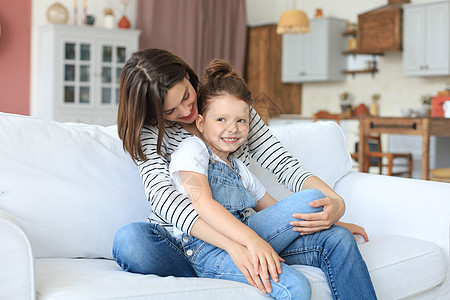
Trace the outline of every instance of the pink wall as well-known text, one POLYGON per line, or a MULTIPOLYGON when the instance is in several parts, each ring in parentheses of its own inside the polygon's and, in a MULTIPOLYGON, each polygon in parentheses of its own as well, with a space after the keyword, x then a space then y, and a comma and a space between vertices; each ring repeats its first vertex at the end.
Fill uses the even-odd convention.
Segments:
POLYGON ((0 7, 0 22, 1 26, 0 47, 0 112, 5 112, 28 115, 30 114, 30 58, 31 36, 31 0, 2 1, 0 7))

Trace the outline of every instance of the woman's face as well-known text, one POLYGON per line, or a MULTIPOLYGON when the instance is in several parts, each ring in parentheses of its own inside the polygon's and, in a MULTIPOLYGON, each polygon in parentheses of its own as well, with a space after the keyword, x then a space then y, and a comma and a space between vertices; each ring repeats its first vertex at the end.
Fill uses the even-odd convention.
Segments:
POLYGON ((197 93, 188 79, 184 78, 183 80, 175 84, 172 88, 168 90, 165 101, 163 111, 163 115, 165 120, 174 121, 180 123, 185 123, 189 124, 193 123, 196 119, 198 114, 197 103, 197 93))

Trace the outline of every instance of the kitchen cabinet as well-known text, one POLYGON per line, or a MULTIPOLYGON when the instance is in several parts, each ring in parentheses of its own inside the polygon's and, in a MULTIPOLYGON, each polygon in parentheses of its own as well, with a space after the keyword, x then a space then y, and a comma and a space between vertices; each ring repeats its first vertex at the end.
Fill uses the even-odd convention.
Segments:
POLYGON ((341 35, 345 30, 347 21, 333 18, 318 18, 310 20, 311 33, 303 34, 284 34, 282 38, 282 82, 304 82, 327 81, 344 81, 346 77, 341 71, 345 69, 347 64, 346 56, 341 53, 347 49, 347 42, 341 35))
POLYGON ((271 116, 281 113, 297 114, 301 112, 301 96, 302 88, 301 84, 294 83, 290 84, 281 82, 281 35, 276 34, 276 24, 267 24, 269 25, 254 26, 248 28, 247 58, 245 67, 246 79, 247 85, 251 92, 255 101, 253 106, 266 123, 271 116))
POLYGON ((139 30, 106 29, 84 26, 74 26, 55 24, 50 24, 39 27, 39 77, 37 102, 33 104, 36 109, 36 115, 41 118, 52 119, 62 122, 79 122, 83 123, 107 125, 115 124, 117 119, 119 80, 122 67, 133 52, 138 50, 138 44, 139 30))
POLYGON ((416 5, 404 5, 404 29, 403 74, 409 76, 441 76, 450 74, 450 25, 449 21, 450 13, 450 6, 448 1, 416 5))
POLYGON ((359 15, 358 16, 358 26, 357 41, 358 53, 367 54, 374 54, 379 53, 401 51, 402 47, 402 9, 401 4, 391 4, 359 15))

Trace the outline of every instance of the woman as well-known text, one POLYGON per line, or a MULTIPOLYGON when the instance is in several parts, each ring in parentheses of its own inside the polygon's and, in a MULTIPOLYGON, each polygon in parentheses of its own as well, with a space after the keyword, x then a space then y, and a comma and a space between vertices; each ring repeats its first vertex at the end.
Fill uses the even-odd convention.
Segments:
MULTIPOLYGON (((194 122, 198 116, 197 97, 198 79, 192 69, 180 58, 167 51, 156 49, 148 49, 133 54, 123 68, 120 80, 120 95, 118 121, 119 135, 123 142, 124 148, 138 164, 148 199, 151 203, 153 212, 152 223, 135 223, 127 225, 118 231, 114 241, 113 254, 118 264, 126 271, 164 276, 196 276, 181 246, 180 241, 174 238, 169 231, 159 224, 167 225, 172 224, 186 233, 222 249, 227 248, 224 244, 225 236, 211 227, 199 217, 188 198, 176 190, 171 181, 168 169, 169 156, 185 138, 199 133, 194 122)), ((274 172, 278 179, 294 192, 314 188, 321 191, 326 197, 321 199, 312 199, 311 207, 324 207, 322 212, 310 214, 294 214, 298 221, 293 221, 294 230, 312 238, 304 238, 306 251, 302 263, 324 268, 323 264, 341 267, 340 274, 351 274, 351 264, 342 259, 341 246, 343 252, 346 248, 327 235, 320 235, 322 230, 330 228, 343 215, 345 208, 344 200, 322 181, 303 168, 297 159, 293 158, 270 132, 260 117, 251 108, 248 141, 236 151, 236 156, 248 166, 250 155, 257 160, 262 166, 274 172), (327 255, 326 260, 322 259, 326 250, 327 255)), ((263 292, 270 289, 269 273, 276 282, 280 263, 283 259, 283 251, 280 256, 258 261, 257 257, 271 257, 266 253, 251 253, 244 246, 233 249, 229 255, 250 284, 257 286, 263 292)), ((350 231, 365 234, 360 227, 348 224, 350 231)), ((290 263, 300 263, 298 254, 296 260, 290 263)), ((333 280, 333 275, 331 270, 327 275, 333 280)), ((287 253, 283 260, 287 260, 291 258, 287 253)))

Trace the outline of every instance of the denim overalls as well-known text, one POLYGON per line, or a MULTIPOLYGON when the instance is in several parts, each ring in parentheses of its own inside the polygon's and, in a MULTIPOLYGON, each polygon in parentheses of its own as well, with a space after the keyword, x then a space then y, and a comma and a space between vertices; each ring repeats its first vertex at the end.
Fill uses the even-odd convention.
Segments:
MULTIPOLYGON (((233 169, 227 164, 213 159, 211 150, 205 142, 209 153, 208 176, 208 180, 213 198, 221 204, 237 218, 246 225, 252 220, 253 216, 247 217, 247 210, 256 206, 256 201, 243 185, 237 164, 233 158, 228 157, 233 169)), ((240 270, 236 267, 229 254, 224 250, 207 243, 201 240, 183 233, 181 240, 182 246, 187 258, 191 262, 192 266, 199 277, 224 279, 236 281, 249 284, 240 270)), ((283 272, 280 276, 280 281, 276 284, 272 282, 273 291, 269 295, 277 299, 309 299, 311 293, 311 289, 308 281, 304 275, 289 266, 282 264, 283 272)))

